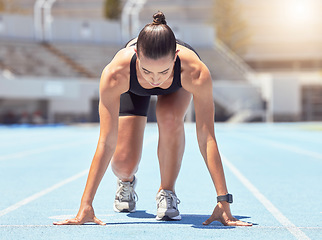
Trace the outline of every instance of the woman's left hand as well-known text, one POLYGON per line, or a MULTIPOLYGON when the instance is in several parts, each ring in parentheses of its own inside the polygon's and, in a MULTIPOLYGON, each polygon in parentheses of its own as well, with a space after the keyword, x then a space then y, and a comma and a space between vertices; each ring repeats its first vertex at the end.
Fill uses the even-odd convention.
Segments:
POLYGON ((203 221, 203 225, 208 225, 212 222, 214 221, 218 221, 222 223, 223 225, 228 226, 252 226, 252 224, 250 223, 244 222, 237 219, 232 216, 230 209, 229 203, 224 201, 220 202, 218 202, 211 216, 204 222, 203 221))

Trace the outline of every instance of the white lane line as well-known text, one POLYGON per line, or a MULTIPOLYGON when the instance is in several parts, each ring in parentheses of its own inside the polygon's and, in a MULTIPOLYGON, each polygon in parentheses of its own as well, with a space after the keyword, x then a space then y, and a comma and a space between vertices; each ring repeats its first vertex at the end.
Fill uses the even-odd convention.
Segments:
MULTIPOLYGON (((0 228, 26 228, 31 227, 29 228, 42 227, 52 227, 57 228, 57 226, 56 226, 52 224, 48 225, 0 225, 0 228)), ((286 229, 285 227, 267 226, 252 226, 252 228, 267 229, 286 229)), ((322 230, 322 227, 299 227, 299 228, 307 230, 322 230)), ((107 226, 117 224, 124 224, 120 221, 116 222, 111 222, 107 223, 107 226)), ((135 222, 131 222, 131 225, 141 225, 142 227, 142 221, 140 220, 141 221, 137 223, 135 222)), ((155 220, 153 219, 145 222, 147 222, 148 225, 150 223, 155 224, 155 220)), ((208 228, 212 228, 215 226, 213 225, 210 225, 206 226, 202 226, 205 228, 210 227, 208 228)), ((128 220, 130 219, 126 218, 120 220, 124 221, 125 222, 129 222, 128 220)), ((95 226, 100 226, 98 225, 92 225, 88 224, 88 226, 92 227, 95 226)), ((175 228, 176 228, 180 225, 174 224, 175 228)), ((186 226, 181 226, 184 228, 186 228, 186 226)), ((162 224, 162 222, 157 223, 160 224, 162 224)), ((87 225, 82 225, 85 227, 87 225)), ((221 225, 218 227, 222 227, 221 225)))
POLYGON ((244 135, 242 137, 244 142, 245 139, 255 142, 262 142, 266 144, 270 145, 274 147, 283 149, 297 153, 311 157, 315 158, 322 159, 322 154, 317 152, 307 150, 303 149, 287 144, 280 142, 269 140, 263 138, 257 137, 251 137, 244 135))
POLYGON ((27 204, 49 193, 65 185, 82 177, 88 173, 88 169, 77 174, 58 183, 48 188, 29 197, 21 201, 16 203, 17 204, 12 205, 5 209, 0 211, 0 217, 5 215, 27 204))
POLYGON ((222 160, 223 162, 230 170, 251 193, 257 198, 270 213, 274 216, 276 220, 282 224, 288 231, 298 239, 301 240, 309 240, 310 238, 303 232, 297 227, 286 217, 264 196, 243 174, 226 158, 222 155, 222 160))
MULTIPOLYGON (((62 220, 74 218, 76 216, 73 214, 69 214, 71 215, 61 215, 51 216, 47 218, 52 219, 60 221, 62 220)), ((107 217, 112 217, 117 215, 115 214, 95 214, 99 219, 107 217)), ((95 209, 95 212, 97 212, 97 209, 95 209)), ((79 211, 77 210, 79 209, 75 210, 75 211, 79 211)))
MULTIPOLYGON (((60 144, 44 147, 40 147, 36 149, 29 150, 17 153, 13 153, 0 156, 0 162, 3 161, 7 160, 23 158, 28 156, 42 153, 59 149, 63 148, 67 148, 76 146, 87 143, 91 143, 87 140, 83 141, 75 142, 69 144, 67 143, 60 144)), ((144 147, 149 144, 150 144, 151 141, 155 140, 156 135, 153 135, 144 140, 144 147)))
MULTIPOLYGON (((88 169, 87 169, 67 179, 66 179, 59 183, 54 185, 53 186, 33 195, 9 207, 1 211, 0 212, 0 217, 21 207, 41 197, 50 192, 54 191, 54 190, 59 188, 87 174, 88 174, 88 169)), ((144 141, 144 147, 145 147, 152 142, 156 140, 156 137, 157 136, 153 135, 149 137, 144 141)), ((62 145, 64 144, 60 145, 53 146, 49 149, 56 148, 54 149, 63 147, 61 146, 66 146, 66 144, 62 145)), ((74 144, 67 145, 69 146, 78 144, 80 143, 76 143, 74 144)))
POLYGON ((75 142, 69 144, 67 143, 53 145, 45 147, 38 147, 40 148, 25 151, 16 153, 13 153, 5 155, 0 156, 0 162, 2 161, 16 159, 23 158, 28 156, 42 153, 59 149, 72 147, 87 143, 89 143, 89 141, 88 140, 84 141, 85 140, 81 141, 75 142))
POLYGON ((30 228, 39 227, 56 227, 52 224, 50 225, 0 225, 0 229, 1 228, 16 227, 17 228, 32 227, 30 228))

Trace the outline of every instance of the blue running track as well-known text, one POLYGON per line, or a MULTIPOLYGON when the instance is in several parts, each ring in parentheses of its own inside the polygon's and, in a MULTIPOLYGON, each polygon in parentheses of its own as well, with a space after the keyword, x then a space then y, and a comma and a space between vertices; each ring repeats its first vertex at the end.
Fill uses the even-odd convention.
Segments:
POLYGON ((76 216, 86 180, 88 169, 95 151, 99 133, 99 126, 8 127, 0 125, 0 240, 25 239, 31 240, 38 239, 173 239, 290 239, 322 239, 322 123, 294 123, 260 124, 216 124, 216 135, 224 166, 229 191, 234 194, 234 202, 231 206, 233 215, 241 220, 254 223, 253 227, 227 227, 218 222, 203 227, 202 222, 210 216, 216 203, 216 196, 214 188, 198 148, 194 124, 186 124, 186 148, 181 171, 177 180, 176 191, 181 203, 179 207, 182 217, 182 221, 162 222, 155 220, 156 207, 155 198, 160 183, 159 168, 156 154, 158 135, 156 124, 148 124, 146 128, 143 155, 137 176, 138 180, 137 191, 139 198, 136 213, 114 213, 113 203, 116 186, 116 179, 109 168, 98 190, 94 203, 94 207, 97 217, 106 222, 106 226, 88 224, 80 226, 53 226, 52 222, 76 216))

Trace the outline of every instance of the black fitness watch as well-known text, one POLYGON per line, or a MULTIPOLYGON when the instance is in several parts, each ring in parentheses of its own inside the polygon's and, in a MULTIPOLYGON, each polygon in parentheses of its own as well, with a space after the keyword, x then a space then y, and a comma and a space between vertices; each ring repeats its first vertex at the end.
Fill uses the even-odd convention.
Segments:
POLYGON ((217 197, 217 202, 224 201, 228 202, 229 203, 233 203, 233 195, 228 193, 229 194, 218 196, 217 197))

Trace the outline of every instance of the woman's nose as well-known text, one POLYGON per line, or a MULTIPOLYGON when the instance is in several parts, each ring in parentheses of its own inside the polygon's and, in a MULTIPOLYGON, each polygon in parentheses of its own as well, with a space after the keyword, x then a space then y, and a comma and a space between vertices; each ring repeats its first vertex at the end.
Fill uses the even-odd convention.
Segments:
POLYGON ((154 82, 158 82, 160 78, 161 77, 156 76, 152 78, 153 83, 154 82))

